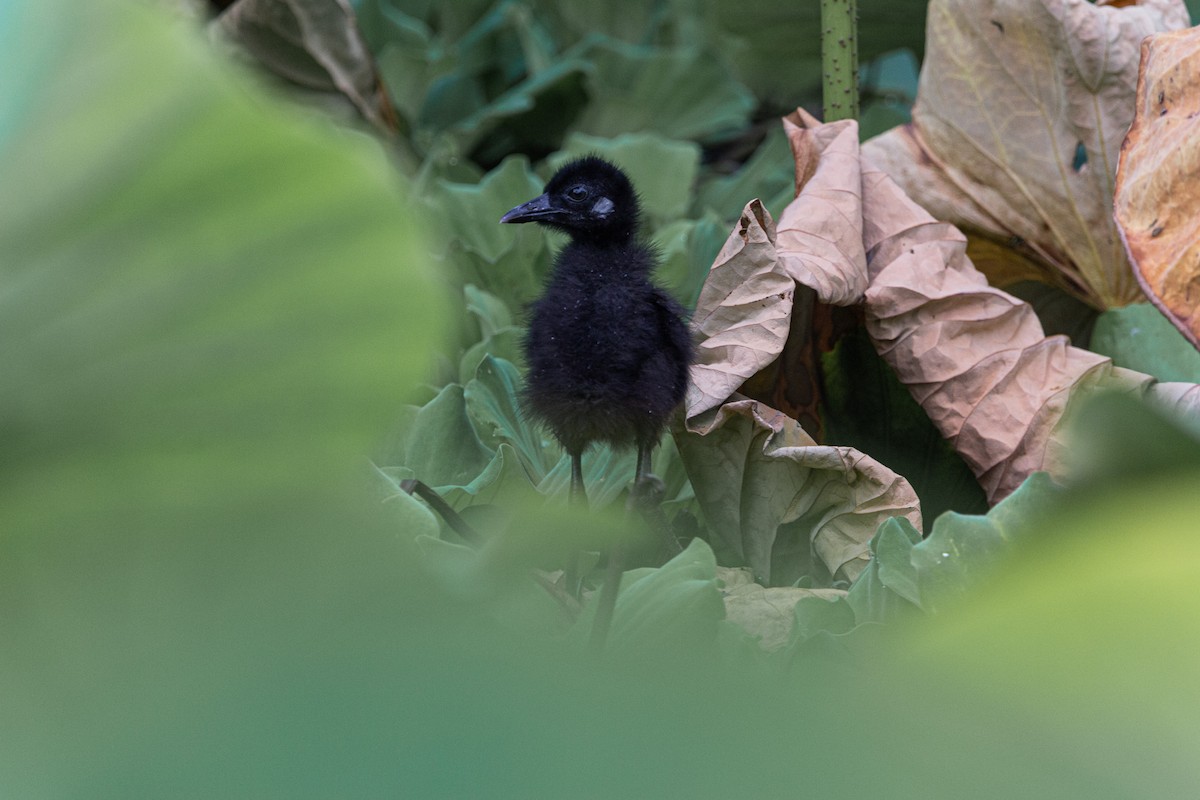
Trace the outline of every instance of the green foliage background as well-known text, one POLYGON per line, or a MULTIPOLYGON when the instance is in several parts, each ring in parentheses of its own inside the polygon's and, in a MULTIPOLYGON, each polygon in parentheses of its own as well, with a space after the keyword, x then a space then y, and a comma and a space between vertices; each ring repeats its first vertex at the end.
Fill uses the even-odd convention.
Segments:
MULTIPOLYGON (((575 620, 529 574, 577 546, 602 550, 626 524, 616 502, 632 466, 624 456, 596 451, 586 464, 601 511, 583 516, 542 500, 563 491, 561 456, 515 417, 520 306, 535 290, 553 245, 536 232, 490 225, 516 199, 535 193, 561 151, 619 152, 659 212, 650 222, 664 252, 664 278, 688 301, 741 201, 757 192, 782 202, 791 186, 786 146, 772 133, 738 172, 721 176, 707 156, 752 115, 748 97, 786 97, 805 88, 776 69, 791 45, 765 2, 703 14, 689 3, 646 4, 646 19, 597 4, 557 4, 522 18, 518 4, 379 4, 377 23, 439 55, 415 89, 388 83, 411 128, 397 160, 421 167, 400 175, 376 141, 279 103, 221 61, 188 25, 144 4, 13 1, 0 10, 0 275, 0 443, 0 688, 6 733, 0 748, 0 793, 10 797, 743 796, 1182 796, 1196 785, 1197 543, 1193 510, 1200 446, 1190 433, 1127 398, 1100 399, 1078 415, 1082 477, 1068 490, 1037 476, 986 516, 942 515, 924 538, 895 520, 875 534, 872 565, 839 601, 810 598, 795 605, 792 641, 769 656, 725 616, 717 560, 699 539, 672 561, 627 572, 604 660, 584 653, 590 606, 575 620), (663 106, 662 130, 618 137, 622 97, 592 98, 551 142, 522 139, 526 99, 548 91, 562 107, 594 74, 651 76, 619 86, 653 99, 651 78, 691 70, 699 53, 720 75, 694 105, 663 106), (418 472, 491 536, 481 551, 465 547, 395 481, 418 472), (713 30, 764 37, 724 62, 713 30), (495 75, 515 42, 540 76, 495 75), (526 156, 487 152, 503 141, 523 141, 526 156), (476 47, 495 47, 505 58, 475 62, 476 47)), ((1144 310, 1128 310, 1095 327, 1118 362, 1194 381, 1194 362, 1144 310)), ((657 455, 678 530, 695 510, 670 446, 657 455)), ((863 4, 865 37, 876 10, 863 4)))

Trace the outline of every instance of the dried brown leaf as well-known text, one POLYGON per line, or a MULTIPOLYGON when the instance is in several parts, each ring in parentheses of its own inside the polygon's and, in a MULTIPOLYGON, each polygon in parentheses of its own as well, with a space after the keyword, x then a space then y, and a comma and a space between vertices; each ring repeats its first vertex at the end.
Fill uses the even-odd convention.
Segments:
POLYGON ((1196 28, 1149 37, 1142 44, 1135 119, 1121 150, 1116 183, 1115 217, 1137 276, 1147 295, 1195 346, 1200 347, 1200 184, 1196 183, 1200 168, 1200 29, 1196 28))
POLYGON ((1035 253, 1048 270, 1044 276, 1098 307, 1122 305, 1141 298, 1112 221, 1112 195, 1119 143, 1132 118, 1139 41, 1148 34, 1187 26, 1189 18, 1182 0, 1144 0, 1136 4, 1100 6, 1078 0, 932 0, 929 9, 926 53, 912 125, 892 130, 866 143, 863 152, 934 216, 1003 241, 1012 238, 1035 253))
MULTIPOLYGON (((954 226, 938 221, 908 197, 895 181, 863 157, 861 171, 862 250, 866 254, 869 285, 864 296, 867 327, 875 345, 935 424, 971 467, 993 503, 1005 497, 1035 470, 1064 474, 1064 439, 1059 425, 1072 402, 1099 387, 1141 392, 1180 410, 1200 411, 1200 389, 1190 384, 1156 384, 1150 376, 1114 367, 1110 360, 1070 345, 1065 336, 1046 336, 1030 305, 990 285, 966 255, 966 238, 954 226)), ((791 120, 816 132, 824 126, 805 114, 791 120)), ((856 267, 846 260, 842 265, 854 278, 856 267)))
POLYGON ((778 357, 787 338, 796 282, 780 268, 775 239, 775 225, 770 215, 757 199, 746 206, 737 226, 718 255, 700 294, 692 322, 693 331, 701 338, 693 366, 685 405, 688 418, 720 406, 747 380, 778 357))
POLYGON ((966 239, 954 226, 938 221, 910 199, 887 174, 868 165, 863 169, 865 226, 871 285, 866 294, 868 330, 878 349, 941 431, 973 470, 992 503, 1002 500, 1034 471, 1064 472, 1063 441, 1059 426, 1070 403, 1086 392, 1099 387, 1148 391, 1154 380, 1143 374, 1114 367, 1108 358, 1071 346, 1066 336, 1045 336, 1031 306, 990 285, 966 256, 966 239))
POLYGON ((797 163, 797 195, 776 224, 757 199, 748 204, 717 259, 702 290, 692 324, 700 342, 686 404, 686 429, 677 432, 677 443, 710 526, 734 553, 766 581, 786 584, 805 574, 832 580, 852 580, 867 562, 868 542, 881 522, 899 514, 920 527, 919 500, 906 480, 872 458, 848 447, 819 446, 795 418, 739 392, 762 375, 799 385, 805 382, 781 371, 809 361, 787 357, 786 348, 803 346, 810 331, 812 294, 821 302, 847 305, 860 302, 868 281, 863 243, 857 127, 850 121, 821 126, 801 111, 784 121, 797 163))
POLYGON ((780 357, 791 329, 797 285, 812 288, 821 302, 845 306, 859 302, 867 285, 866 259, 862 244, 858 143, 855 126, 848 121, 815 128, 807 123, 813 119, 799 111, 783 120, 797 164, 797 194, 776 223, 758 200, 749 203, 716 260, 700 294, 692 325, 701 338, 686 404, 688 419, 721 404, 748 380, 780 357))

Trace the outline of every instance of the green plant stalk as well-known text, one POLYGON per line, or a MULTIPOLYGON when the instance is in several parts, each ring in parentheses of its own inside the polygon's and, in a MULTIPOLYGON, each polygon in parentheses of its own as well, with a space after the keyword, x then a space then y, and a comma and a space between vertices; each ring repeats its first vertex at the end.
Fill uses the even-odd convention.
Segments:
POLYGON ((824 122, 845 119, 857 119, 859 115, 857 26, 857 0, 821 0, 821 20, 824 122))
POLYGON ((597 608, 591 627, 589 646, 595 656, 602 654, 609 631, 611 627, 623 572, 623 555, 621 543, 615 541, 610 551, 603 582, 597 604, 597 608))

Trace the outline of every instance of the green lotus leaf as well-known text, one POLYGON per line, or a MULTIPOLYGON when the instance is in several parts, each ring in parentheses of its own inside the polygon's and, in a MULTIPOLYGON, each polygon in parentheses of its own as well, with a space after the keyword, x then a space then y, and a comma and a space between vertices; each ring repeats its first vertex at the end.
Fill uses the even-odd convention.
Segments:
POLYGON ((481 442, 469 420, 463 387, 458 384, 448 384, 428 403, 420 408, 408 423, 402 452, 392 453, 387 462, 405 466, 410 469, 416 478, 433 487, 464 485, 470 482, 487 466, 494 456, 494 450, 481 442))
POLYGON ((699 47, 669 49, 637 46, 611 40, 592 38, 581 43, 577 52, 591 62, 592 68, 588 82, 590 102, 575 125, 576 131, 593 135, 612 137, 628 131, 652 131, 672 139, 689 139, 703 142, 729 136, 744 127, 754 106, 753 96, 738 82, 718 55, 699 47))
POLYGON ((1111 357, 1118 366, 1149 374, 1161 381, 1177 381, 1200 384, 1200 353, 1156 307, 1146 303, 1105 310, 1096 321, 1089 347, 1095 352, 1111 357))
POLYGON ((503 441, 511 444, 529 471, 532 481, 541 481, 558 458, 557 453, 549 453, 540 432, 526 422, 520 407, 519 390, 521 378, 512 364, 488 354, 481 361, 474 378, 464 389, 468 412, 483 442, 493 449, 503 441))

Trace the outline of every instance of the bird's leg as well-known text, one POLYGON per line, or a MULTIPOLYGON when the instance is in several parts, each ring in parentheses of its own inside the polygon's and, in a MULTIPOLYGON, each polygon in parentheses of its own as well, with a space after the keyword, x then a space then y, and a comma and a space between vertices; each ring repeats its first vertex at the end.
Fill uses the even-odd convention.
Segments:
MULTIPOLYGON (((634 480, 630 489, 626 510, 627 517, 634 511, 641 513, 676 546, 670 556, 680 551, 670 532, 660 508, 663 491, 663 482, 649 472, 651 454, 655 441, 639 442, 634 480)), ((598 656, 602 651, 611 625, 624 566, 624 555, 621 541, 617 538, 609 551, 604 580, 597 602, 589 643, 593 652, 598 656)))
POLYGON ((651 452, 654 444, 640 443, 638 447, 634 483, 635 487, 642 483, 643 479, 649 474, 649 467, 651 452))
MULTIPOLYGON (((571 460, 571 478, 568 499, 568 503, 571 507, 587 509, 587 502, 582 473, 582 451, 573 451, 569 453, 571 460)), ((564 582, 566 591, 572 596, 578 598, 582 596, 582 571, 581 564, 582 554, 577 548, 573 547, 567 557, 566 566, 564 570, 564 582)))
POLYGON ((582 469, 582 451, 570 453, 571 461, 571 478, 569 496, 569 504, 587 507, 587 499, 584 485, 582 469))
POLYGON ((609 550, 604 578, 596 603, 596 607, 589 638, 589 646, 594 655, 600 655, 603 651, 613 618, 623 570, 623 555, 621 541, 616 539, 609 550))
POLYGON ((630 491, 629 506, 640 512, 660 535, 664 545, 667 560, 682 551, 661 508, 665 487, 661 480, 650 472, 651 456, 656 441, 650 440, 645 442, 639 443, 634 481, 630 491))

